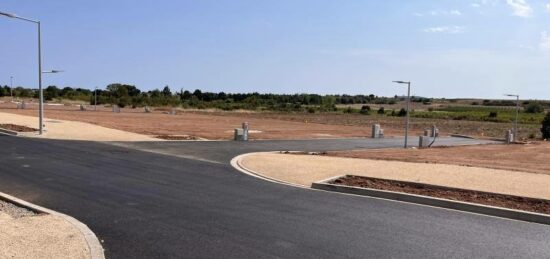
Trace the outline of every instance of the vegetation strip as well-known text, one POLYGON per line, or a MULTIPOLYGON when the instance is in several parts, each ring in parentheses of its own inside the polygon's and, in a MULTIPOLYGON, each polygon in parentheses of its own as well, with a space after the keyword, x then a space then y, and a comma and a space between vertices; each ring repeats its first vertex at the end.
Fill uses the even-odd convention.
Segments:
POLYGON ((525 211, 546 214, 550 214, 550 201, 546 200, 508 195, 461 189, 425 184, 375 178, 358 176, 348 176, 339 177, 326 183, 331 184, 348 186, 367 188, 379 190, 408 193, 410 194, 421 195, 458 201, 474 203, 525 211))

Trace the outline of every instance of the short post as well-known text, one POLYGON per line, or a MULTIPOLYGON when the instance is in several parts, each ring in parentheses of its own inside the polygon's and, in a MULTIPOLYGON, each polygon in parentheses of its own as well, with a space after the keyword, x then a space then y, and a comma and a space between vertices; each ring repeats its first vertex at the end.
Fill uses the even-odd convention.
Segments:
POLYGON ((380 134, 380 124, 376 124, 372 125, 372 138, 379 138, 380 134))
POLYGON ((419 148, 424 148, 429 146, 431 141, 431 138, 428 136, 419 136, 419 148))
POLYGON ((113 105, 112 107, 112 111, 115 113, 120 113, 120 107, 117 105, 113 105))
POLYGON ((440 136, 439 135, 439 129, 435 126, 437 125, 433 125, 431 129, 431 134, 430 136, 435 138, 436 137, 440 136))
POLYGON ((147 106, 144 107, 144 112, 147 113, 151 113, 151 109, 147 106))
POLYGON ((249 124, 248 122, 244 122, 243 124, 242 122, 243 135, 243 139, 244 141, 248 141, 249 128, 249 124))
POLYGON ((513 130, 507 130, 505 133, 505 140, 506 144, 511 144, 514 140, 514 135, 512 131, 513 130))
POLYGON ((80 111, 86 111, 86 107, 82 104, 80 104, 80 111))

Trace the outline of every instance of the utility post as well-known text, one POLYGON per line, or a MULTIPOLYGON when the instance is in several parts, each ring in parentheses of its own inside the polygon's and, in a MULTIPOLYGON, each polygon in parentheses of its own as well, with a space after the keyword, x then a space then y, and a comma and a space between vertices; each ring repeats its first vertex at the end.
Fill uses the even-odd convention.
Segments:
POLYGON ((406 149, 408 146, 408 135, 410 120, 410 90, 411 82, 409 81, 393 81, 394 83, 403 84, 407 84, 407 94, 406 113, 406 118, 405 135, 405 139, 404 148, 406 149))

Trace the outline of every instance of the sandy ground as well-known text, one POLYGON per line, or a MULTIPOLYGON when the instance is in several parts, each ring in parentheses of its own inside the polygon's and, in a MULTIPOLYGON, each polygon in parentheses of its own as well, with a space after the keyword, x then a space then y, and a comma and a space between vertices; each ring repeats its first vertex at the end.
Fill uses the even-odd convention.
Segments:
MULTIPOLYGON (((153 137, 99 126, 87 123, 74 121, 58 120, 54 120, 50 118, 46 118, 45 120, 46 128, 45 126, 46 132, 41 136, 35 133, 24 133, 25 136, 55 139, 81 140, 90 141, 161 141, 161 140, 153 137)), ((0 123, 6 123, 20 125, 34 128, 38 128, 38 117, 27 116, 8 113, 0 112, 0 123)))
POLYGON ((32 258, 54 258, 58 259, 65 258, 69 259, 84 258, 89 258, 89 249, 82 234, 74 226, 57 216, 48 215, 13 217, 0 210, 0 258, 23 258, 27 259, 32 258))
MULTIPOLYGON (((145 113, 141 108, 135 109, 125 108, 119 113, 113 113, 110 108, 98 107, 98 111, 93 111, 93 106, 87 111, 80 111, 78 107, 70 106, 49 106, 45 108, 45 118, 57 120, 79 121, 114 129, 146 135, 189 135, 212 140, 233 139, 233 129, 240 128, 243 122, 249 122, 251 131, 250 139, 303 139, 349 137, 363 137, 370 136, 370 127, 360 126, 333 125, 307 122, 307 119, 302 121, 294 121, 263 118, 243 112, 204 114, 186 111, 180 111, 174 116, 157 109, 152 113, 145 113)), ((22 110, 15 109, 15 104, 3 102, 0 106, 0 112, 32 116, 37 116, 37 105, 28 104, 28 109, 22 110)), ((391 135, 393 131, 386 131, 386 135, 391 135)), ((46 121, 48 127, 53 126, 46 121)))
POLYGON ((331 156, 383 160, 388 160, 410 162, 449 164, 491 168, 498 169, 513 170, 545 174, 550 174, 550 142, 545 142, 540 141, 525 145, 516 144, 514 145, 486 145, 468 146, 422 149, 387 149, 371 150, 351 151, 329 152, 328 155, 331 156))
POLYGON ((249 169, 271 178, 306 186, 310 186, 314 182, 341 175, 348 174, 414 182, 432 184, 451 187, 522 196, 537 198, 550 199, 550 189, 548 185, 550 181, 550 175, 484 168, 453 165, 417 163, 333 157, 313 155, 304 155, 269 153, 259 153, 243 157, 241 165, 249 169))

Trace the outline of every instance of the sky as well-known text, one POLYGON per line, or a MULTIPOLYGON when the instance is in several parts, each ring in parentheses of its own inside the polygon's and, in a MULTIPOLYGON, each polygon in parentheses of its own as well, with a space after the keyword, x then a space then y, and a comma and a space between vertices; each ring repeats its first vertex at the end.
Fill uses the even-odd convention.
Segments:
MULTIPOLYGON (((412 81, 411 93, 418 96, 456 98, 504 98, 505 93, 518 93, 525 99, 550 99, 550 0, 348 0, 344 1, 324 0, 153 0, 84 1, 80 0, 33 1, 29 0, 1 0, 0 11, 40 20, 42 24, 43 69, 62 69, 65 73, 44 75, 44 85, 51 85, 90 88, 102 88, 111 83, 128 83, 147 91, 167 85, 172 89, 236 92, 346 94, 373 94, 381 96, 403 95, 407 91, 402 85, 392 84, 393 80, 412 81)), ((10 76, 15 77, 15 85, 37 88, 37 59, 36 26, 30 23, 0 16, 0 84, 9 85, 10 76)))

